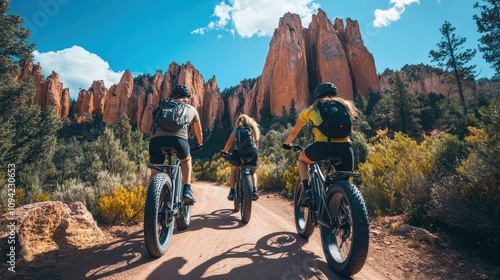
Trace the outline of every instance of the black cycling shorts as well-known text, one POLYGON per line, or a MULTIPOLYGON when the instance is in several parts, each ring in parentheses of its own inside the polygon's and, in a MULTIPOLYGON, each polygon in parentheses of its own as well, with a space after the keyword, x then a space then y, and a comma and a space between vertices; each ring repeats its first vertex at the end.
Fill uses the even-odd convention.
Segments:
POLYGON ((187 158, 190 154, 190 148, 188 140, 175 136, 158 136, 150 139, 149 148, 150 164, 163 164, 165 160, 165 156, 161 152, 161 147, 168 147, 170 146, 175 148, 177 152, 177 156, 180 160, 187 158))
POLYGON ((250 161, 246 162, 244 165, 254 166, 257 167, 258 163, 258 159, 259 153, 257 149, 252 149, 242 154, 241 154, 239 150, 233 150, 232 154, 229 160, 230 164, 234 166, 240 166, 241 164, 241 157, 250 157, 250 161))
POLYGON ((330 156, 338 156, 342 157, 342 163, 334 166, 337 171, 354 171, 354 155, 352 145, 350 142, 340 143, 318 142, 314 142, 307 147, 304 151, 307 158, 312 161, 317 162, 325 159, 330 156))

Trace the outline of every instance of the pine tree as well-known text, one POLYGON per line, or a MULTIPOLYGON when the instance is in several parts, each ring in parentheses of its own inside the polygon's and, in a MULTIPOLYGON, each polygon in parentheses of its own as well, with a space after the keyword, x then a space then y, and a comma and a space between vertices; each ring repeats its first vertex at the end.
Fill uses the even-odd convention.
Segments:
POLYGON ((480 15, 474 15, 473 18, 476 22, 478 28, 478 32, 483 33, 482 37, 479 40, 480 44, 479 49, 483 54, 483 58, 488 62, 492 64, 496 72, 495 77, 500 79, 500 6, 500 0, 485 0, 486 4, 480 6, 478 2, 474 3, 474 8, 480 8, 480 15))
POLYGON ((391 118, 391 123, 393 124, 394 130, 401 131, 406 134, 410 134, 411 131, 416 131, 420 129, 419 121, 418 116, 418 105, 417 94, 411 91, 409 91, 407 86, 397 71, 396 74, 396 79, 391 87, 391 95, 393 103, 393 106, 391 106, 392 111, 391 118))
POLYGON ((456 85, 463 109, 464 116, 467 116, 467 108, 463 88, 463 82, 475 78, 475 65, 466 66, 476 54, 476 50, 470 49, 463 51, 461 47, 466 41, 466 39, 455 35, 454 31, 456 30, 447 20, 443 25, 440 29, 440 31, 443 36, 438 44, 439 50, 437 51, 431 50, 428 56, 432 57, 432 62, 437 62, 439 67, 443 67, 447 70, 451 71, 455 85, 456 85))

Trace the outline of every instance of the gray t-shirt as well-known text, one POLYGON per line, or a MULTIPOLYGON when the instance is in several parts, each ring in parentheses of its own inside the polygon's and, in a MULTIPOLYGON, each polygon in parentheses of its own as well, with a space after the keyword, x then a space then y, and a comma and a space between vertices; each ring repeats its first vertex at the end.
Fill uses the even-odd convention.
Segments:
POLYGON ((189 126, 193 123, 200 122, 199 114, 198 113, 196 109, 196 108, 189 104, 186 104, 188 122, 184 127, 177 131, 165 131, 158 127, 157 126, 156 133, 150 138, 152 138, 160 136, 176 136, 187 140, 188 138, 188 132, 189 126))

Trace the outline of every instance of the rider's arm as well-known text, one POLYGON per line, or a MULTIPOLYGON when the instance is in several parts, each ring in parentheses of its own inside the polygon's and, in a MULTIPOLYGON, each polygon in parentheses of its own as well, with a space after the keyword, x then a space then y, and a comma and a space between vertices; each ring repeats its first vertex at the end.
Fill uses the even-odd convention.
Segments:
POLYGON ((284 143, 288 145, 295 139, 297 135, 300 131, 306 122, 302 120, 299 118, 296 123, 294 127, 290 133, 288 137, 285 141, 284 143))
POLYGON ((201 124, 198 120, 198 122, 194 122, 193 125, 194 131, 199 145, 202 145, 203 141, 203 137, 201 124))
POLYGON ((232 144, 236 138, 236 134, 234 130, 230 135, 228 140, 225 146, 222 151, 225 152, 229 152, 227 151, 231 148, 232 144))

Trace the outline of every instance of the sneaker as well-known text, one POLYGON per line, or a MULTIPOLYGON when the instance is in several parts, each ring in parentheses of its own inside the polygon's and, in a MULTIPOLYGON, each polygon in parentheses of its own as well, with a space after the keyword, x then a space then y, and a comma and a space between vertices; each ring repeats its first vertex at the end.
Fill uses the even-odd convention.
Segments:
POLYGON ((252 196, 252 200, 255 201, 259 199, 259 196, 256 188, 253 188, 252 196))
POLYGON ((302 195, 302 197, 299 204, 302 207, 309 207, 311 202, 312 202, 312 193, 311 189, 306 189, 302 195))
POLYGON ((196 199, 191 189, 191 186, 189 185, 185 185, 183 189, 183 200, 185 204, 192 205, 196 202, 196 199))
POLYGON ((235 190, 234 189, 230 189, 229 196, 228 194, 227 198, 229 201, 234 201, 235 194, 235 190))

